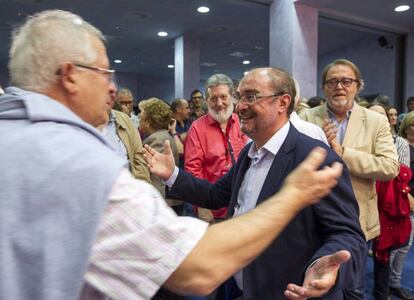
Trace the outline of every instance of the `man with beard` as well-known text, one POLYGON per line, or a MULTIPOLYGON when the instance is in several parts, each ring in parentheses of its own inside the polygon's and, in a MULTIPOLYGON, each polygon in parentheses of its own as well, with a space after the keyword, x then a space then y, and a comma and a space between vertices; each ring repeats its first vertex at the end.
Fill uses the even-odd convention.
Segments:
MULTIPOLYGON (((380 228, 375 181, 389 181, 398 174, 398 160, 389 125, 387 118, 382 115, 359 106, 355 100, 364 85, 360 70, 353 62, 343 59, 338 59, 325 67, 322 76, 322 86, 327 103, 304 112, 300 115, 304 120, 320 126, 324 131, 328 141, 334 151, 343 159, 350 171, 352 184, 359 207, 359 220, 367 241, 372 240, 380 234, 380 228)), ((352 288, 347 291, 347 299, 364 299, 364 281, 365 273, 363 268, 354 280, 352 288)))
MULTIPOLYGON (((236 110, 240 118, 242 132, 252 139, 252 143, 248 144, 240 153, 238 160, 232 168, 214 184, 196 178, 174 167, 174 162, 168 147, 166 153, 161 154, 146 146, 144 152, 150 171, 165 179, 171 193, 200 206, 215 209, 228 206, 228 215, 234 217, 246 214, 265 200, 267 196, 279 190, 286 177, 306 156, 315 146, 326 148, 328 154, 326 164, 341 160, 336 153, 323 143, 298 132, 289 121, 289 114, 293 111, 295 90, 293 79, 285 71, 275 68, 261 68, 250 71, 241 81, 236 96, 236 110)), ((305 299, 303 292, 307 292, 309 298, 320 297, 327 299, 343 299, 343 289, 347 287, 360 270, 362 257, 366 252, 366 244, 358 220, 358 205, 352 190, 348 171, 345 170, 335 189, 318 204, 305 209, 284 229, 279 238, 268 247, 263 253, 240 272, 235 275, 238 285, 243 291, 244 299, 260 300, 281 299, 305 299), (344 249, 350 252, 352 258, 339 268, 332 268, 329 277, 329 284, 310 285, 309 276, 314 275, 313 263, 323 256, 332 254, 344 249), (296 283, 288 286, 289 282, 296 283)), ((210 96, 215 95, 210 88, 210 96)))
MULTIPOLYGON (((240 130, 240 124, 237 115, 233 113, 233 94, 234 88, 232 80, 227 76, 223 74, 216 74, 207 79, 205 86, 205 91, 208 107, 208 113, 192 123, 185 142, 184 159, 184 169, 196 177, 207 180, 214 183, 230 170, 236 161, 241 150, 246 145, 247 137, 240 130)), ((222 220, 227 216, 227 209, 223 208, 212 211, 212 215, 207 209, 198 208, 198 214, 200 218, 210 222, 222 220)))

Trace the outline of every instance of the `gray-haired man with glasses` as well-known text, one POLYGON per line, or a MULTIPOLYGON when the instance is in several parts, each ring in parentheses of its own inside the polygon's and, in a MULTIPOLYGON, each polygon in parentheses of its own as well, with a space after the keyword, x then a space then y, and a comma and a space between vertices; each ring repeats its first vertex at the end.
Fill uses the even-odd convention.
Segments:
MULTIPOLYGON (((389 125, 387 118, 382 115, 359 106, 355 100, 364 85, 360 70, 354 63, 344 59, 339 59, 326 66, 322 75, 322 87, 327 100, 325 104, 303 112, 300 117, 323 128, 329 143, 334 151, 343 159, 350 171, 352 184, 359 206, 359 219, 367 241, 371 240, 380 234, 380 229, 375 180, 387 181, 395 177, 398 172, 398 160, 389 125)), ((347 293, 347 299, 364 299, 364 284, 365 270, 364 265, 355 278, 352 287, 347 293)))

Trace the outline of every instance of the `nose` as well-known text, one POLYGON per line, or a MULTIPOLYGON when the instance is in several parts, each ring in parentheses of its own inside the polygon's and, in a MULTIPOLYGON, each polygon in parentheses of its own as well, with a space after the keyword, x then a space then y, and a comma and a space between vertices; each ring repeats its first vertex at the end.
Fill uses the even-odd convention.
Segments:
POLYGON ((235 109, 236 113, 242 112, 246 110, 248 106, 245 101, 240 101, 236 103, 235 109))
POLYGON ((109 85, 109 92, 111 99, 112 100, 114 101, 116 97, 117 88, 114 82, 112 80, 109 85))
POLYGON ((341 81, 338 81, 336 85, 335 89, 345 89, 345 87, 343 86, 341 81), (339 86, 340 84, 340 88, 339 86))

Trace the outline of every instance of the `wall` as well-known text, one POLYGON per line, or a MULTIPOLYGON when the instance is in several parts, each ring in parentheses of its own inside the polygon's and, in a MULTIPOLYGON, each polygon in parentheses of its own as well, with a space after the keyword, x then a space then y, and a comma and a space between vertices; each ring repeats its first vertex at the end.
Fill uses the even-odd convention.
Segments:
POLYGON ((137 99, 141 100, 143 99, 147 99, 151 97, 156 97, 165 101, 171 103, 175 96, 175 92, 174 78, 158 77, 158 76, 139 74, 137 77, 137 81, 138 95, 137 99))
POLYGON ((321 75, 324 67, 335 59, 341 58, 345 58, 355 63, 359 67, 366 86, 360 95, 375 94, 384 94, 390 96, 393 104, 394 102, 394 90, 395 86, 394 81, 395 72, 394 67, 394 50, 392 49, 381 48, 378 44, 377 40, 380 35, 372 34, 366 34, 364 39, 360 39, 342 48, 334 50, 322 56, 318 57, 318 96, 324 96, 320 86, 321 82, 321 75))
POLYGON ((0 65, 0 85, 4 88, 8 86, 9 84, 9 79, 8 70, 6 66, 0 65))
POLYGON ((140 74, 117 72, 116 78, 116 82, 118 87, 127 87, 133 92, 135 100, 139 102, 139 101, 143 99, 147 99, 151 97, 156 97, 170 103, 174 98, 174 79, 170 78, 160 77, 152 75, 140 74))

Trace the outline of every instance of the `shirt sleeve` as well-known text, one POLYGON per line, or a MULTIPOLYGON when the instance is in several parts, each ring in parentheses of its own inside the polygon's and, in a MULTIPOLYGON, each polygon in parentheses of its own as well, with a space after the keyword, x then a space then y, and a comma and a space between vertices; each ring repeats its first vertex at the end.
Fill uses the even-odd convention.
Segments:
POLYGON ((203 165, 205 161, 205 157, 204 148, 201 142, 196 129, 194 125, 192 125, 188 132, 184 148, 184 170, 190 173, 194 176, 198 178, 206 178, 204 171, 203 165))
POLYGON ((134 300, 139 299, 150 299, 182 262, 202 237, 207 229, 208 224, 198 219, 187 217, 178 217, 166 204, 159 193, 150 185, 142 181, 134 179, 127 170, 123 170, 117 179, 110 194, 108 205, 100 222, 97 236, 92 249, 88 268, 85 278, 87 284, 95 288, 112 299, 134 300))

